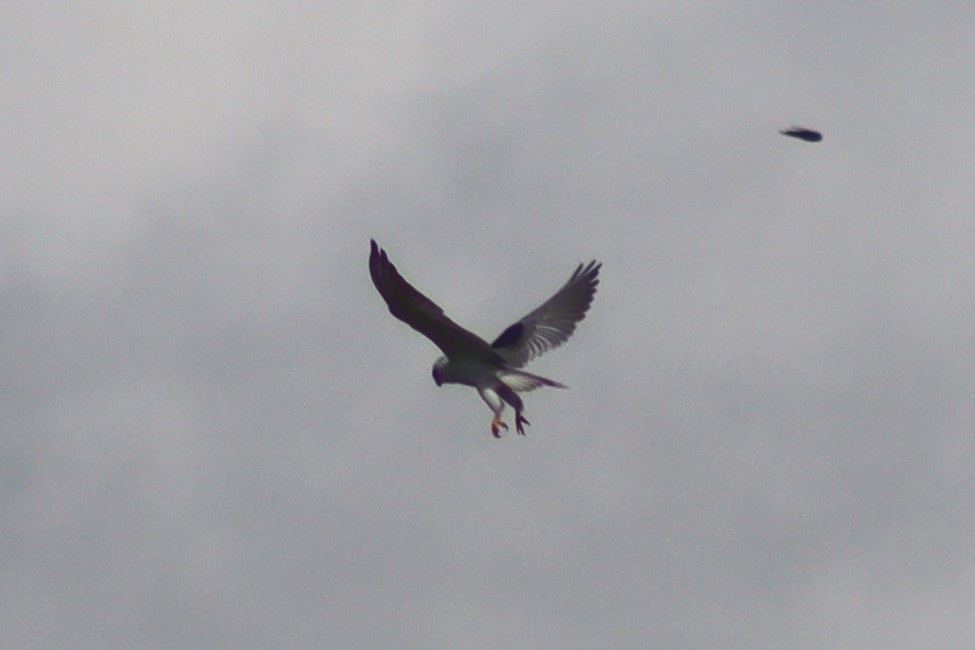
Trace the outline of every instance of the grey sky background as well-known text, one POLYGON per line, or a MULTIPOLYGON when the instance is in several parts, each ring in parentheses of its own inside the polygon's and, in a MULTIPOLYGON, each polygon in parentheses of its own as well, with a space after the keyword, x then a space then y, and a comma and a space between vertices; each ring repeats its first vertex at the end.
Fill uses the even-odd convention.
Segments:
POLYGON ((975 281, 972 171, 975 154, 975 10, 969 2, 869 3, 366 3, 14 3, 0 22, 0 210, 0 576, 0 640, 9 648, 957 648, 975 645, 975 407, 975 281), (572 387, 527 394, 528 437, 490 438, 488 410, 471 389, 434 386, 429 369, 439 351, 388 313, 367 277, 368 238, 382 244, 403 273, 461 323, 489 338, 551 294, 581 260, 605 263, 594 307, 569 343, 530 367, 572 387), (775 131, 795 123, 823 130, 820 145, 783 138, 775 131))

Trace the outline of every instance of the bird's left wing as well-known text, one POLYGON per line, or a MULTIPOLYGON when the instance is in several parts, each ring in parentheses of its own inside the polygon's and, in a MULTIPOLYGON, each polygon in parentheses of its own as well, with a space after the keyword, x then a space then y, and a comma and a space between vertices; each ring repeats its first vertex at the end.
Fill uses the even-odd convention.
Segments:
POLYGON ((385 301, 391 314, 428 338, 438 346, 446 356, 453 358, 461 357, 487 360, 496 363, 502 360, 498 353, 491 349, 487 342, 450 320, 440 307, 413 287, 401 276, 384 251, 372 239, 369 267, 372 280, 376 288, 385 301))
POLYGON ((491 345, 511 367, 520 368, 532 359, 564 343, 574 331, 577 323, 583 319, 593 300, 598 282, 598 274, 601 267, 600 263, 593 261, 586 265, 580 264, 564 286, 543 304, 506 329, 491 345))

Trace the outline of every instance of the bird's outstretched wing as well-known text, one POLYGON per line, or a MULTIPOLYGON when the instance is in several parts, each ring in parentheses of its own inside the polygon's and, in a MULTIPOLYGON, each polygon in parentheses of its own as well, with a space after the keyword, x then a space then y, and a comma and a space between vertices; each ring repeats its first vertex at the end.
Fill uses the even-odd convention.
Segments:
POLYGON ((564 286, 543 304, 507 328, 502 333, 491 345, 511 367, 520 368, 532 359, 564 343, 574 331, 577 323, 583 319, 593 300, 598 282, 598 274, 602 264, 593 261, 586 265, 580 264, 564 286))
POLYGON ((502 361, 502 357, 481 338, 450 320, 440 307, 413 287, 401 276, 384 251, 372 239, 369 267, 373 283, 385 301, 391 314, 428 338, 441 349, 447 357, 456 358, 482 359, 497 363, 502 361))

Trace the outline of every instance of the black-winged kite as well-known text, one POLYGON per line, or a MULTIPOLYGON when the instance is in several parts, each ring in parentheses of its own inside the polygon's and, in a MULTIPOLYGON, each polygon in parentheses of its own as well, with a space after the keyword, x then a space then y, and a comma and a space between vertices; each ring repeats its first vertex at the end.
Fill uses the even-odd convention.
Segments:
POLYGON ((562 383, 520 370, 532 359, 564 343, 574 331, 577 323, 585 317, 595 295, 601 264, 595 261, 579 265, 564 286, 540 306, 507 328, 490 344, 483 339, 458 325, 446 316, 441 308, 417 290, 402 277, 382 249, 372 240, 369 269, 374 284, 393 315, 430 339, 445 354, 433 364, 432 375, 436 384, 455 383, 474 387, 494 414, 491 423, 491 432, 497 439, 502 428, 509 428, 500 418, 506 402, 514 409, 517 433, 524 435, 523 425, 530 424, 523 414, 523 403, 517 392, 529 391, 542 386, 566 388, 562 383))

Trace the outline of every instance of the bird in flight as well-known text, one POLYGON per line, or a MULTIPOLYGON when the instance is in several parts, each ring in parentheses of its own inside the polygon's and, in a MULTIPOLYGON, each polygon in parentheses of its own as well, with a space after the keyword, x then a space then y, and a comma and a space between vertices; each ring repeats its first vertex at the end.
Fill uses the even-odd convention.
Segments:
POLYGON ((508 430, 508 425, 500 419, 506 402, 514 409, 516 430, 524 436, 524 425, 530 424, 523 414, 524 405, 517 393, 533 390, 542 386, 567 388, 564 384, 521 370, 529 361, 564 343, 574 331, 577 323, 584 318, 594 298, 601 264, 595 261, 579 265, 564 286, 540 306, 509 326, 491 343, 458 325, 445 315, 442 309, 405 280, 382 249, 372 239, 369 266, 372 281, 387 305, 391 314, 428 338, 445 354, 433 364, 432 375, 436 384, 456 383, 473 387, 492 411, 491 432, 496 439, 500 437, 502 428, 508 430))
POLYGON ((794 126, 787 129, 780 130, 779 133, 786 136, 803 140, 807 142, 819 142, 824 138, 820 132, 804 127, 794 126))

